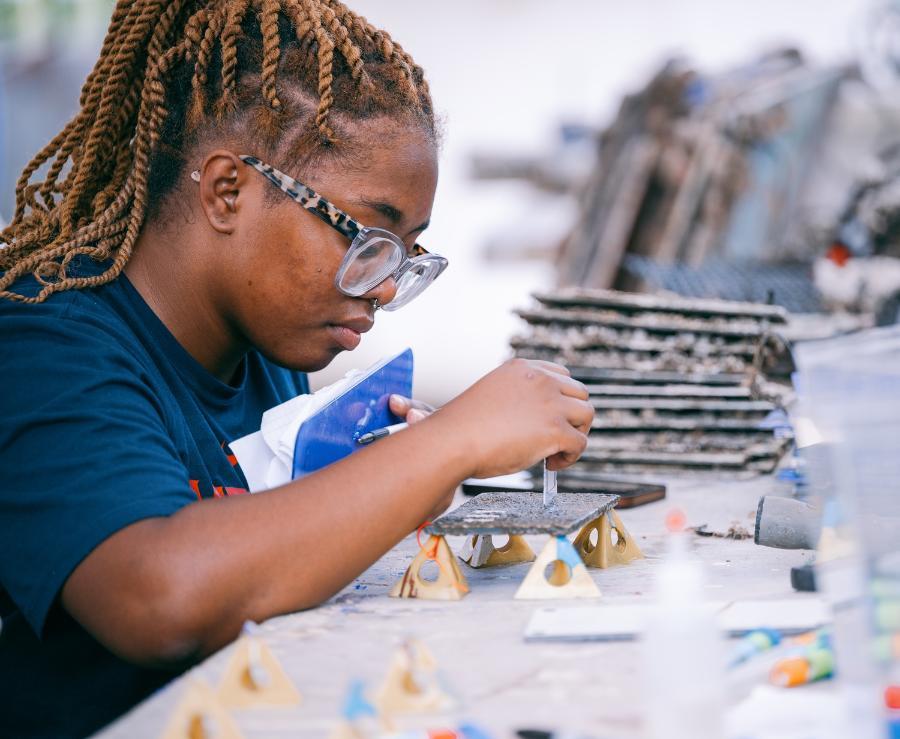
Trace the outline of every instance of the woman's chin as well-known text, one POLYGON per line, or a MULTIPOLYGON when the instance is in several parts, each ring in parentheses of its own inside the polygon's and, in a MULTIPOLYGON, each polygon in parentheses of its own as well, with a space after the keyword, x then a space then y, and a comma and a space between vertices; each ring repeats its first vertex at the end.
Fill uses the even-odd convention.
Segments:
POLYGON ((337 355, 346 350, 332 344, 313 354, 308 350, 301 353, 288 351, 270 352, 260 349, 261 353, 270 361, 282 367, 297 371, 308 372, 315 372, 323 369, 329 365, 337 355))

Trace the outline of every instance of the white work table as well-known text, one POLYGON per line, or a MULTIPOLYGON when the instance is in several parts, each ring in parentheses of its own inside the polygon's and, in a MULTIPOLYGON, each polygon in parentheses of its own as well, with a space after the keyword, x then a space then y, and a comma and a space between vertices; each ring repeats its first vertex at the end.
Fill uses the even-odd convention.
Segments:
MULTIPOLYGON (((512 599, 530 564, 474 570, 462 565, 472 591, 460 601, 448 602, 389 598, 388 593, 418 550, 414 535, 403 541, 341 593, 319 608, 270 620, 261 626, 261 633, 303 696, 302 706, 288 709, 256 709, 231 712, 246 739, 327 736, 338 720, 348 686, 356 677, 377 688, 395 648, 406 638, 418 637, 435 655, 445 681, 459 700, 459 707, 447 714, 404 721, 403 728, 454 727, 465 719, 499 737, 513 736, 516 728, 566 730, 601 739, 636 739, 641 736, 641 714, 647 697, 642 689, 638 646, 635 642, 525 643, 522 634, 533 611, 550 603, 512 599)), ((598 604, 634 603, 652 597, 654 571, 665 550, 665 514, 676 506, 685 512, 689 526, 708 525, 709 530, 722 531, 737 523, 752 534, 758 497, 790 489, 770 476, 741 481, 670 479, 668 499, 619 513, 647 558, 619 567, 588 570, 603 594, 598 604)), ((790 588, 790 567, 810 561, 812 552, 769 549, 755 545, 752 540, 694 537, 695 552, 706 563, 708 600, 807 598, 790 588)), ((227 647, 132 710, 100 734, 105 739, 159 736, 185 689, 186 678, 195 673, 216 686, 232 648, 227 647)), ((537 553, 544 544, 546 537, 527 537, 537 553)), ((447 537, 457 554, 463 542, 461 537, 447 537)), ((825 685, 794 689, 804 691, 834 690, 825 685)), ((337 531, 334 536, 353 537, 353 532, 337 531)), ((574 601, 553 601, 564 606, 574 601)))

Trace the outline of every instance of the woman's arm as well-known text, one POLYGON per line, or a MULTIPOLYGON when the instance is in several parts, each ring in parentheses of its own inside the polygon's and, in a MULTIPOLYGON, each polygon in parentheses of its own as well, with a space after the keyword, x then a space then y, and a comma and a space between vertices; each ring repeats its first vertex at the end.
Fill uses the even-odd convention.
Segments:
POLYGON ((170 517, 143 520, 114 534, 88 555, 69 577, 62 591, 63 606, 94 636, 117 654, 135 662, 168 664, 194 660, 233 640, 245 619, 259 620, 317 605, 344 587, 429 516, 450 490, 469 476, 489 476, 520 470, 548 456, 556 469, 572 463, 583 451, 593 414, 586 389, 555 364, 513 359, 492 372, 436 414, 325 469, 266 493, 202 501, 185 507, 170 517))

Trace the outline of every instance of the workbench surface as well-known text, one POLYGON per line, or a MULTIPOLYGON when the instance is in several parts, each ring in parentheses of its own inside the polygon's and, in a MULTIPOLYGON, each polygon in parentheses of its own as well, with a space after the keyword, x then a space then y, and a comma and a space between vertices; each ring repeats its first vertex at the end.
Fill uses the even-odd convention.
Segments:
MULTIPOLYGON (((380 683, 395 647, 409 636, 420 638, 435 656, 446 681, 460 701, 460 708, 448 714, 411 720, 403 728, 449 727, 468 720, 500 737, 512 736, 514 729, 528 727, 571 731, 597 738, 630 739, 640 737, 643 696, 637 643, 525 643, 522 633, 533 611, 551 602, 512 600, 530 564, 475 570, 461 564, 472 590, 462 601, 448 602, 388 598, 388 590, 401 576, 419 548, 411 535, 323 607, 270 620, 260 630, 303 696, 303 705, 290 709, 258 709, 232 712, 246 739, 327 736, 336 723, 349 682, 359 677, 372 689, 380 683)), ((668 499, 619 513, 647 558, 607 570, 588 570, 603 594, 597 604, 623 604, 650 600, 654 573, 665 550, 664 516, 676 505, 685 512, 690 527, 706 524, 709 530, 725 532, 733 523, 742 526, 752 537, 741 540, 694 536, 695 552, 707 564, 709 600, 811 597, 793 592, 789 579, 790 567, 810 561, 812 552, 769 549, 754 545, 752 535, 757 502, 761 494, 789 493, 789 487, 768 476, 742 481, 670 480, 668 499)), ((160 736, 192 673, 217 685, 232 647, 227 647, 156 694, 100 734, 104 739, 160 736)), ((455 553, 460 551, 464 538, 447 537, 455 553)), ((528 537, 537 553, 547 537, 528 537)), ((356 534, 345 531, 334 535, 349 537, 356 534)), ((552 601, 564 606, 577 601, 552 601)))

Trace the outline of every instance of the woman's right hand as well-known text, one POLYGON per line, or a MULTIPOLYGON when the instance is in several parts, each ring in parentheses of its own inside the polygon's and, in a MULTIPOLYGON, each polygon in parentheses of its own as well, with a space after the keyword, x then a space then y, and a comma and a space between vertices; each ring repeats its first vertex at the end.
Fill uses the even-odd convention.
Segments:
POLYGON ((594 414, 586 386, 572 378, 566 368, 549 362, 516 358, 509 360, 477 382, 428 420, 445 424, 447 438, 464 449, 471 464, 469 476, 483 478, 520 471, 545 458, 551 471, 561 469, 573 464, 584 451, 594 414))

